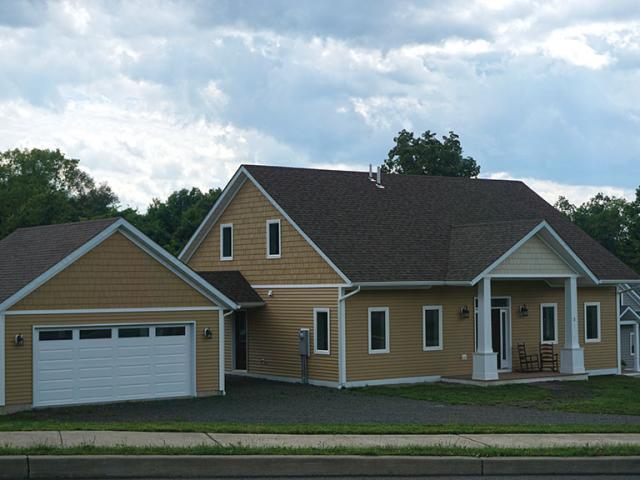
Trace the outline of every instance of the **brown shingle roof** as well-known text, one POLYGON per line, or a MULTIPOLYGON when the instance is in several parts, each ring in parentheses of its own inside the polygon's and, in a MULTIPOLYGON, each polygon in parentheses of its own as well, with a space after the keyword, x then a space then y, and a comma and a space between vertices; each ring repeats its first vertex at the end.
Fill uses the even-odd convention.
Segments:
POLYGON ((248 304, 262 304, 264 301, 239 271, 209 271, 207 272, 196 272, 206 281, 225 295, 241 306, 248 304))
POLYGON ((246 169, 312 240, 353 282, 471 280, 542 220, 546 220, 600 280, 639 279, 638 275, 555 209, 522 182, 433 176, 383 175, 384 189, 379 189, 368 178, 368 173, 247 165, 246 169))
POLYGON ((104 219, 62 224, 23 228, 18 229, 0 241, 0 303, 5 300, 79 248, 112 224, 119 220, 118 218, 104 219))

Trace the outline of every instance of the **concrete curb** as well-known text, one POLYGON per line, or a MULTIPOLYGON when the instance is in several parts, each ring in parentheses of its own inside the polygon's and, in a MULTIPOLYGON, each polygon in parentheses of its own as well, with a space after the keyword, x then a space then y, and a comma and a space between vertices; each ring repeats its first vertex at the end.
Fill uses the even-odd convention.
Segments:
POLYGON ((462 476, 556 474, 612 474, 627 475, 640 474, 640 457, 555 458, 551 457, 478 458, 466 457, 367 456, 298 456, 259 455, 255 456, 38 456, 0 457, 0 478, 44 479, 117 478, 127 479, 144 478, 205 478, 228 477, 309 476, 412 476, 457 475, 462 476))
POLYGON ((29 471, 28 468, 28 460, 26 456, 4 456, 0 458, 0 479, 23 479, 28 478, 29 471))

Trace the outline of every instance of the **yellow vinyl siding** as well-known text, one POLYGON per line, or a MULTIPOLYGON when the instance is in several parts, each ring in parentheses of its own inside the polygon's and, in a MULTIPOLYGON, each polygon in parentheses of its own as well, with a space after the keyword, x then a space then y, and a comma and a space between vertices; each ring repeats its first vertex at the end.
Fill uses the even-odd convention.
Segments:
POLYGON ((570 275, 575 273, 558 255, 537 236, 533 236, 516 251, 506 259, 491 272, 493 274, 563 274, 570 275))
MULTIPOLYGON (((416 290, 373 290, 361 292, 346 300, 346 313, 347 353, 346 364, 348 381, 357 381, 408 377, 470 375, 472 371, 472 357, 474 349, 474 299, 477 295, 477 288, 453 287, 435 287, 430 289, 416 290), (389 354, 368 354, 368 307, 389 307, 389 354), (443 351, 422 351, 422 305, 443 305, 443 351), (463 305, 470 307, 469 319, 461 319, 458 312, 463 305), (468 359, 461 359, 465 353, 468 359)), ((549 287, 546 283, 537 281, 493 281, 492 286, 492 297, 511 296, 512 352, 512 366, 515 371, 519 366, 517 350, 517 343, 525 343, 530 354, 537 354, 540 341, 540 303, 557 303, 558 343, 555 347, 558 354, 564 343, 564 288, 549 287), (528 317, 520 317, 519 306, 527 304, 529 311, 528 317)), ((580 343, 585 349, 585 366, 587 370, 615 368, 617 356, 615 290, 610 287, 579 289, 578 309, 580 328, 580 343), (583 311, 585 302, 601 302, 601 330, 602 342, 585 344, 583 311)))
POLYGON ((343 283, 341 278, 334 271, 296 230, 291 226, 250 181, 246 181, 217 222, 209 232, 188 262, 190 267, 198 271, 239 270, 251 284, 300 284, 343 283), (281 219, 281 257, 277 259, 266 259, 266 222, 270 219, 281 219), (233 224, 233 261, 220 261, 220 224, 233 224))
POLYGON ((5 353, 6 365, 6 405, 32 405, 33 379, 32 373, 33 345, 32 331, 34 326, 49 326, 62 325, 66 326, 102 324, 140 323, 195 322, 196 364, 196 388, 198 396, 216 393, 219 389, 218 382, 219 373, 218 362, 218 311, 206 311, 202 312, 176 312, 121 314, 27 315, 6 315, 5 353), (23 334, 25 341, 23 346, 16 346, 13 341, 17 334, 23 334), (206 339, 201 333, 205 327, 211 328, 214 338, 206 339))
POLYGON ((120 233, 117 232, 12 307, 12 310, 69 309, 171 307, 184 306, 209 306, 212 302, 202 295, 120 233))
POLYGON ((338 288, 320 288, 316 289, 299 288, 295 289, 273 289, 271 298, 266 290, 257 291, 266 302, 266 306, 247 311, 248 327, 248 373, 289 377, 300 379, 300 356, 298 350, 298 332, 300 328, 308 328, 310 333, 311 356, 309 360, 309 379, 338 382, 338 323, 337 310, 338 288), (330 355, 313 354, 314 333, 313 327, 313 308, 330 308, 330 355))

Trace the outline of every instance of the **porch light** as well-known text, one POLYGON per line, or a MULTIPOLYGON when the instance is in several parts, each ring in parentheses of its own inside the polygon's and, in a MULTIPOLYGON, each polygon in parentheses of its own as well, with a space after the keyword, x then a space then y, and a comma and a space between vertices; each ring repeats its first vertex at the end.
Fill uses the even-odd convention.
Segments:
POLYGON ((470 311, 467 305, 464 306, 459 309, 459 311, 460 317, 463 319, 468 319, 470 315, 470 311))
POLYGON ((528 317, 529 312, 526 304, 522 304, 524 305, 521 305, 519 310, 521 318, 522 317, 528 317))
POLYGON ((203 331, 203 336, 208 339, 210 339, 213 337, 213 333, 211 329, 212 328, 206 327, 203 331))

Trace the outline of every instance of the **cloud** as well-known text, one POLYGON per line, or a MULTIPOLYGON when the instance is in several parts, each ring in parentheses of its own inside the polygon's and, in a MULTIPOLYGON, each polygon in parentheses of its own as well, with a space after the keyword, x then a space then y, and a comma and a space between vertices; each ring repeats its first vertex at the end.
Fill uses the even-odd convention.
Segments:
POLYGON ((426 2, 380 0, 331 2, 273 0, 183 1, 88 1, 16 2, 5 0, 0 3, 0 148, 19 146, 60 147, 76 158, 99 180, 108 180, 126 203, 144 207, 153 196, 165 196, 172 188, 222 186, 240 162, 361 169, 382 162, 400 128, 460 133, 463 149, 481 164, 483 172, 509 172, 512 176, 567 185, 610 185, 629 193, 640 183, 640 89, 640 14, 634 1, 575 0, 540 2, 522 0, 426 2))

